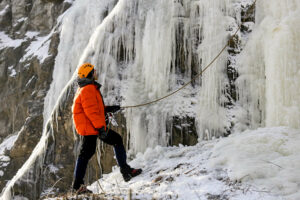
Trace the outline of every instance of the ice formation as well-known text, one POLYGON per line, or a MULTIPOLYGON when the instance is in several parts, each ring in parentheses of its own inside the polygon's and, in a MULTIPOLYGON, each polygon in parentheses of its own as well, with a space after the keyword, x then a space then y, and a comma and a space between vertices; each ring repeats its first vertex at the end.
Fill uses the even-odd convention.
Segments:
POLYGON ((300 198, 300 160, 298 153, 300 149, 299 145, 300 139, 300 133, 299 129, 293 129, 286 127, 273 127, 269 128, 260 128, 252 131, 248 130, 242 133, 235 134, 227 138, 224 138, 214 146, 213 152, 209 162, 211 167, 219 166, 226 167, 229 173, 229 177, 234 181, 243 181, 260 188, 260 191, 264 191, 269 194, 276 195, 277 199, 281 199, 280 196, 288 200, 295 200, 300 198))
MULTIPOLYGON (((103 87, 102 91, 107 104, 121 103, 123 106, 141 104, 159 98, 178 88, 184 83, 190 80, 193 75, 192 70, 200 71, 216 56, 226 43, 230 34, 229 27, 235 24, 235 17, 239 18, 236 8, 236 1, 186 1, 182 2, 172 1, 144 1, 124 0, 119 2, 107 18, 99 25, 90 40, 79 63, 89 61, 95 64, 100 75, 99 79, 103 87)), ((199 136, 203 138, 203 133, 208 132, 208 138, 222 135, 229 126, 224 105, 227 100, 225 92, 225 88, 228 82, 225 72, 228 54, 225 52, 211 68, 200 79, 196 90, 191 85, 185 89, 190 94, 173 96, 176 100, 165 100, 150 106, 126 110, 127 127, 130 134, 130 147, 138 152, 157 145, 167 145, 170 133, 166 133, 166 124, 176 112, 183 116, 190 114, 190 109, 197 120, 199 136), (193 97, 197 95, 196 106, 191 106, 193 97)))
MULTIPOLYGON (((214 146, 220 141, 211 139, 210 141, 203 141, 194 146, 181 146, 165 147, 157 146, 152 149, 147 149, 143 154, 139 153, 134 160, 130 162, 130 165, 143 168, 145 172, 128 182, 123 181, 118 169, 114 168, 112 173, 104 175, 99 181, 95 182, 89 187, 94 193, 98 194, 104 191, 108 199, 118 197, 127 199, 129 187, 132 192, 132 199, 142 199, 146 200, 155 199, 176 199, 180 200, 191 199, 219 199, 242 200, 282 200, 281 196, 272 194, 259 192, 256 187, 245 184, 241 184, 228 180, 228 176, 226 171, 221 169, 208 166, 208 162, 214 146)), ((54 200, 52 198, 47 200, 54 200)))
MULTIPOLYGON (((61 37, 53 73, 53 81, 45 100, 44 117, 46 123, 49 118, 57 99, 70 79, 76 77, 76 67, 87 60, 95 65, 99 75, 99 80, 103 86, 102 91, 107 104, 134 105, 147 102, 165 95, 179 87, 193 76, 192 70, 196 62, 196 70, 199 72, 216 56, 226 43, 233 30, 237 28, 240 22, 240 10, 237 9, 241 2, 236 0, 192 1, 169 1, 123 0, 116 2, 104 1, 91 1, 87 4, 82 1, 75 1, 73 6, 61 18, 61 37), (184 57, 184 63, 178 62, 180 56, 184 57), (182 35, 182 41, 178 41, 178 34, 182 35), (181 49, 178 56, 178 44, 181 49)), ((299 2, 295 1, 283 2, 278 0, 278 4, 261 1, 257 1, 256 24, 251 37, 238 61, 239 78, 236 82, 239 96, 235 116, 237 125, 245 128, 250 127, 287 125, 295 128, 299 127, 300 112, 299 108, 300 94, 297 88, 300 83, 298 66, 300 62, 298 54, 300 37, 297 31, 300 27, 299 18, 299 2)), ((229 112, 225 105, 228 101, 226 91, 228 80, 226 73, 228 55, 225 51, 210 68, 201 77, 198 81, 198 85, 188 87, 182 92, 186 95, 175 95, 176 100, 165 100, 153 105, 126 111, 127 126, 130 136, 131 148, 138 152, 157 145, 167 145, 169 135, 166 131, 166 123, 173 115, 188 115, 192 113, 196 119, 198 133, 200 138, 209 138, 222 135, 230 126, 229 112)))
POLYGON ((300 128, 300 92, 298 88, 300 84, 300 59, 299 55, 300 33, 300 2, 296 0, 284 1, 276 0, 271 2, 257 0, 256 25, 246 46, 239 61, 240 66, 239 71, 240 76, 237 81, 237 85, 239 89, 239 100, 238 104, 244 108, 239 111, 238 123, 247 124, 252 128, 267 126, 287 126, 295 128, 300 128))
POLYGON ((138 153, 135 159, 130 162, 131 166, 144 169, 145 172, 128 182, 124 182, 118 168, 113 168, 113 172, 105 175, 100 179, 89 187, 94 193, 98 194, 104 191, 107 198, 113 198, 114 195, 125 198, 127 197, 129 188, 132 190, 132 199, 219 199, 242 200, 298 200, 300 197, 300 157, 297 155, 300 150, 300 131, 286 127, 273 127, 271 128, 260 128, 256 130, 248 130, 239 134, 233 134, 226 138, 215 139, 207 141, 200 141, 197 145, 191 146, 183 146, 183 145, 168 147, 157 146, 152 149, 148 148, 144 153, 138 153))
MULTIPOLYGON (((76 1, 71 9, 67 10, 63 15, 58 18, 58 23, 62 23, 61 27, 60 44, 58 50, 59 52, 56 58, 55 66, 53 74, 53 80, 45 100, 44 115, 44 127, 41 139, 33 151, 29 158, 18 171, 11 181, 9 181, 3 191, 1 197, 5 199, 10 199, 14 196, 13 191, 13 186, 19 181, 27 179, 30 180, 40 175, 40 168, 42 168, 45 157, 46 150, 49 140, 53 138, 53 123, 56 123, 51 118, 54 113, 59 109, 60 104, 65 100, 68 87, 68 85, 72 83, 72 77, 77 65, 76 60, 82 52, 89 39, 89 34, 97 24, 101 22, 105 16, 105 13, 109 12, 112 6, 113 1, 90 1, 89 5, 83 1, 76 1), (92 16, 95 21, 86 19, 92 16), (82 33, 73 35, 74 31, 82 33)), ((45 42, 40 43, 33 43, 31 48, 28 50, 36 49, 45 42)), ((34 33, 29 33, 28 37, 34 36, 34 33)), ((34 195, 38 195, 36 191, 32 191, 34 195)), ((32 52, 39 56, 39 52, 32 52)))
POLYGON ((79 64, 79 59, 83 51, 96 27, 100 24, 105 16, 105 13, 110 11, 114 1, 100 0, 92 0, 87 3, 83 1, 75 1, 70 9, 65 12, 58 20, 59 23, 61 23, 60 30, 60 42, 58 48, 58 54, 55 59, 55 64, 53 72, 53 80, 50 86, 50 88, 45 99, 44 108, 44 125, 49 119, 56 103, 57 103, 58 98, 67 84, 68 84, 74 73, 76 69, 79 64))
MULTIPOLYGON (((242 4, 250 4, 254 1, 241 0, 212 0, 208 1, 196 0, 177 1, 157 0, 121 0, 117 1, 103 0, 93 0, 87 1, 77 0, 69 10, 60 18, 61 26, 60 42, 53 72, 53 80, 45 100, 44 115, 44 128, 58 103, 66 87, 74 81, 77 67, 84 62, 92 62, 98 72, 104 98, 107 105, 120 104, 124 106, 140 104, 159 98, 180 87, 198 73, 217 55, 227 42, 231 34, 241 23, 240 8, 242 4)), ((140 108, 126 109, 125 114, 130 141, 130 148, 136 153, 157 145, 167 146, 170 133, 166 129, 166 124, 174 116, 190 115, 196 119, 198 138, 207 139, 223 135, 232 125, 230 120, 234 121, 235 131, 266 126, 286 126, 299 128, 300 110, 300 69, 299 45, 300 41, 300 2, 296 0, 282 1, 258 1, 256 7, 256 24, 245 46, 241 56, 237 58, 236 68, 239 74, 236 84, 238 92, 238 102, 230 109, 225 106, 228 102, 226 91, 228 84, 226 69, 229 55, 226 50, 217 60, 194 84, 187 87, 179 93, 156 104, 140 108)), ((43 137, 30 158, 9 184, 9 189, 32 164, 45 149, 49 135, 44 131, 43 137)), ((11 46, 18 46, 23 41, 13 41, 1 33, 3 37, 0 47, 7 42, 11 46)), ((249 36, 242 36, 245 40, 249 36)))

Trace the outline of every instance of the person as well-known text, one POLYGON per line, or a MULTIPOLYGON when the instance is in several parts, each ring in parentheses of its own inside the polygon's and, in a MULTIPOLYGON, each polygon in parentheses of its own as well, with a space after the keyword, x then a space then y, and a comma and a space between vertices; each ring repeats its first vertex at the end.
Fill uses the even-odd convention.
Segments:
POLYGON ((121 136, 113 130, 107 128, 106 114, 109 112, 115 112, 120 110, 120 106, 105 106, 100 90, 101 85, 96 82, 97 78, 97 75, 93 65, 89 63, 84 63, 79 68, 77 82, 79 87, 75 95, 72 108, 73 120, 77 133, 83 137, 78 158, 76 162, 74 173, 73 190, 77 192, 77 194, 82 193, 91 193, 84 185, 84 178, 88 162, 94 154, 96 150, 96 143, 98 138, 105 143, 113 146, 117 162, 120 168, 124 181, 128 181, 133 177, 138 175, 143 171, 140 169, 134 169, 129 166, 126 161, 126 153, 121 136))

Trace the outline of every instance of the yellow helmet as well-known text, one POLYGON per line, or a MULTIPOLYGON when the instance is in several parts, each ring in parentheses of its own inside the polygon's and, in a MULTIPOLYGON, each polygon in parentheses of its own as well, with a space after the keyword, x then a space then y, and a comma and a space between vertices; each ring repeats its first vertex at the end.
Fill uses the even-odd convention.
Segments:
POLYGON ((79 78, 87 78, 87 77, 92 70, 94 69, 94 65, 93 65, 89 63, 85 63, 81 65, 78 70, 78 74, 79 78))

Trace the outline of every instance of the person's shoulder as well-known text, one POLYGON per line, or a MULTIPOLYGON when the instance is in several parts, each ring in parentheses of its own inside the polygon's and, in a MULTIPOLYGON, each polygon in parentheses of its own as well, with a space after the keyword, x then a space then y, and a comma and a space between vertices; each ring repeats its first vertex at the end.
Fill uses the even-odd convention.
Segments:
POLYGON ((92 84, 88 84, 90 85, 87 85, 81 88, 81 92, 82 94, 89 93, 97 91, 96 90, 95 86, 92 84))
POLYGON ((83 87, 82 86, 82 90, 86 90, 95 89, 95 85, 93 84, 89 84, 87 85, 83 87))

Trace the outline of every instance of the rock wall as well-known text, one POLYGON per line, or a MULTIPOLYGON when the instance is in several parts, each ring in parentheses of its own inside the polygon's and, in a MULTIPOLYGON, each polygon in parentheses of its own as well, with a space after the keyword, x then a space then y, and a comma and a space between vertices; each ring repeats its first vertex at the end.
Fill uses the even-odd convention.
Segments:
POLYGON ((0 189, 2 190, 8 181, 11 180, 17 171, 25 162, 40 139, 42 133, 43 123, 43 108, 44 98, 52 80, 52 73, 54 62, 57 52, 57 47, 59 43, 59 33, 57 27, 57 17, 72 5, 70 3, 59 1, 27 0, 19 1, 4 0, 0 2, 0 29, 2 41, 0 41, 0 83, 1 87, 0 94, 0 142, 10 135, 17 134, 19 135, 12 149, 6 153, 10 158, 10 163, 3 169, 0 163, 0 170, 4 171, 4 175, 0 179, 0 189), (43 46, 47 47, 47 54, 42 60, 39 55, 31 54, 30 51, 36 47, 32 44, 41 45, 35 51, 41 50, 43 46), (40 40, 46 36, 45 42, 40 40))
MULTIPOLYGON (((0 94, 0 143, 10 136, 18 134, 18 137, 11 150, 5 150, 5 156, 9 156, 9 161, 0 159, 0 170, 4 173, 0 178, 0 191, 11 180, 29 157, 36 146, 42 137, 44 120, 43 117, 44 99, 51 83, 53 68, 59 42, 59 24, 58 17, 66 11, 71 5, 70 1, 54 0, 38 0, 36 1, 30 0, 24 1, 0 1, 0 32, 8 39, 4 41, 0 41, 0 83, 1 87, 0 94), (33 50, 38 51, 49 42, 47 52, 46 59, 35 53, 29 54, 35 41, 40 42, 38 48, 33 50), (44 41, 39 39, 44 37, 48 37, 44 41)), ((38 199, 41 193, 51 187, 61 178, 63 178, 56 185, 56 192, 69 190, 72 182, 74 166, 80 139, 74 132, 72 124, 71 107, 73 97, 73 93, 69 92, 69 97, 62 102, 65 106, 58 117, 54 115, 51 124, 53 129, 48 129, 47 132, 52 135, 48 141, 46 154, 41 156, 33 165, 31 169, 21 178, 13 188, 14 195, 20 195, 25 196, 31 199, 38 199)), ((104 156, 107 151, 109 155, 113 155, 113 151, 111 147, 105 146, 101 149, 103 158, 101 163, 103 171, 107 173, 111 171, 111 166, 115 165, 116 163, 112 156, 104 156)), ((94 156, 87 172, 87 182, 95 181, 102 174, 100 173, 96 157, 94 156)), ((126 135, 123 140, 126 144, 126 135)))

